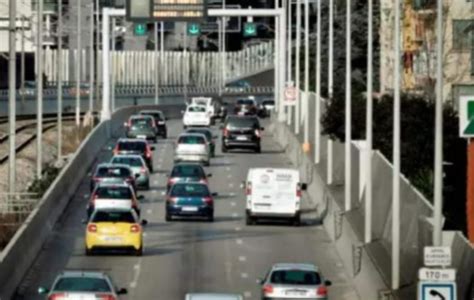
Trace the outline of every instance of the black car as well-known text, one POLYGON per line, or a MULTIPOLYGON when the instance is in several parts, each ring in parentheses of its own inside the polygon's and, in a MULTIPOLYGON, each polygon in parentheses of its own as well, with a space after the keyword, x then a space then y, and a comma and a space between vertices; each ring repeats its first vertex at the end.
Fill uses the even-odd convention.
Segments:
POLYGON ((128 154, 137 154, 142 156, 146 163, 150 172, 153 172, 153 158, 152 151, 156 149, 150 146, 147 141, 143 140, 135 139, 119 139, 113 151, 113 155, 128 154))
POLYGON ((194 163, 179 163, 174 166, 168 178, 167 185, 167 193, 175 183, 189 182, 197 182, 201 183, 208 184, 208 177, 212 177, 212 174, 206 174, 203 168, 200 164, 194 163))
POLYGON ((245 99, 238 99, 235 105, 234 110, 234 114, 244 116, 250 115, 251 116, 257 115, 258 111, 257 103, 256 100, 249 98, 245 99))
POLYGON ((256 153, 261 153, 261 133, 264 129, 260 124, 258 118, 255 116, 229 116, 222 127, 223 131, 222 136, 222 152, 226 152, 230 149, 234 149, 238 148, 243 149, 253 149, 256 153))
POLYGON ((157 135, 158 135, 165 139, 167 138, 167 127, 166 123, 167 119, 162 111, 156 110, 144 110, 140 112, 140 115, 148 116, 152 116, 154 118, 157 130, 157 135))
POLYGON ((132 171, 127 165, 111 164, 105 163, 107 164, 102 164, 98 165, 95 172, 91 178, 90 185, 90 190, 93 191, 96 185, 100 183, 121 183, 125 182, 129 184, 136 190, 136 185, 135 178, 132 171))

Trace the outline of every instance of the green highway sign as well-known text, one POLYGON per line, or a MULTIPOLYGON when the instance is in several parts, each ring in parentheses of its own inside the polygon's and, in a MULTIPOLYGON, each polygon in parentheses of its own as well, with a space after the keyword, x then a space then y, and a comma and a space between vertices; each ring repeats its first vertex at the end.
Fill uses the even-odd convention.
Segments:
POLYGON ((244 37, 252 37, 257 36, 257 28, 256 23, 251 22, 247 22, 245 23, 244 24, 244 33, 243 31, 244 37))
POLYGON ((147 33, 147 28, 146 24, 142 23, 135 23, 134 26, 134 32, 135 36, 145 36, 147 33))
POLYGON ((474 138, 474 96, 461 96, 459 104, 459 123, 460 137, 467 138, 474 138))
POLYGON ((187 26, 187 31, 188 35, 192 36, 196 36, 201 34, 201 25, 198 23, 188 23, 187 26))

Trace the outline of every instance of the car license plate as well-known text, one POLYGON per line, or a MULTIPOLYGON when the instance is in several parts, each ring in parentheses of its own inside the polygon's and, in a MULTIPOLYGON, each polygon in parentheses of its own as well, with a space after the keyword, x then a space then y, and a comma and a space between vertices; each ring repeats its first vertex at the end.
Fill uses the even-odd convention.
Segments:
POLYGON ((249 139, 245 136, 238 136, 235 138, 239 141, 246 141, 249 139))
POLYGON ((182 211, 187 212, 196 212, 198 211, 198 207, 186 206, 182 208, 182 211))
POLYGON ((140 139, 146 139, 146 135, 137 135, 137 138, 140 139))
POLYGON ((240 111, 239 113, 238 111, 238 115, 241 115, 239 116, 244 115, 245 115, 245 112, 244 111, 240 111))
POLYGON ((287 290, 285 294, 288 296, 304 296, 306 295, 306 291, 293 290, 289 290, 288 292, 287 290))
POLYGON ((103 240, 107 242, 122 242, 123 240, 123 238, 122 237, 106 236, 107 237, 103 237, 103 240))

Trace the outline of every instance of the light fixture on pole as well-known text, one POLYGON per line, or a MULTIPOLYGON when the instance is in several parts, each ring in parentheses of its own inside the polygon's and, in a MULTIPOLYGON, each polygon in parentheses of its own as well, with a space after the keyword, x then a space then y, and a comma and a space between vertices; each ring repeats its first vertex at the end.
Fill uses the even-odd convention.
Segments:
POLYGON ((81 78, 81 51, 82 53, 81 42, 82 40, 81 35, 82 31, 81 30, 81 0, 77 0, 77 38, 76 43, 77 41, 76 61, 75 65, 76 75, 76 101, 75 116, 76 126, 79 128, 81 124, 80 115, 81 109, 80 104, 81 106, 81 88, 80 84, 81 78))
POLYGON ((317 7, 317 34, 316 57, 316 79, 315 86, 316 84, 315 107, 315 163, 320 163, 321 143, 321 118, 320 114, 321 110, 320 108, 321 102, 321 44, 321 0, 318 0, 317 7))
POLYGON ((351 165, 352 161, 351 156, 352 124, 352 120, 351 81, 351 0, 346 0, 346 76, 345 99, 345 183, 345 211, 350 211, 352 207, 351 198, 352 186, 351 165))
MULTIPOLYGON (((8 182, 10 195, 16 192, 16 149, 15 151, 16 144, 16 0, 10 0, 9 3, 9 70, 8 68, 9 76, 9 114, 8 112, 9 120, 9 165, 8 169, 9 177, 8 182)), ((8 204, 7 210, 8 212, 10 208, 8 204)))
MULTIPOLYGON (((303 110, 307 112, 309 109, 309 74, 309 30, 310 32, 309 23, 309 0, 304 0, 304 53, 304 93, 303 102, 304 106, 303 110)), ((304 137, 303 150, 306 154, 310 150, 309 143, 309 119, 306 112, 304 119, 304 137)), ((295 129, 299 128, 299 124, 297 120, 295 129)), ((297 89, 297 94, 301 93, 297 89)))
POLYGON ((297 9, 296 10, 296 19, 297 17, 296 24, 296 50, 295 48, 296 55, 295 59, 296 59, 295 65, 296 69, 295 81, 296 93, 297 97, 296 102, 296 106, 294 107, 295 113, 295 129, 294 127, 295 134, 299 134, 300 129, 301 105, 301 85, 300 81, 301 75, 301 27, 302 26, 301 21, 302 16, 301 5, 301 0, 296 0, 297 9))
MULTIPOLYGON (((333 96, 333 81, 334 73, 333 75, 334 59, 334 55, 333 51, 334 45, 334 21, 333 23, 334 15, 334 0, 329 0, 329 6, 328 43, 328 100, 332 102, 333 96)), ((328 162, 327 163, 327 183, 332 185, 333 179, 333 141, 329 137, 327 144, 327 154, 328 152, 327 158, 328 162)))
POLYGON ((62 128, 63 130, 62 121, 63 97, 62 89, 63 87, 63 63, 62 59, 63 41, 63 5, 62 0, 58 0, 58 28, 57 26, 58 34, 58 40, 57 71, 57 123, 58 121, 57 130, 57 159, 60 163, 62 156, 62 128))
POLYGON ((43 48, 43 0, 38 0, 37 7, 38 20, 37 37, 38 44, 37 45, 37 60, 38 58, 37 67, 38 67, 36 76, 37 86, 37 134, 36 138, 37 142, 37 178, 40 179, 42 178, 42 152, 43 114, 43 48))

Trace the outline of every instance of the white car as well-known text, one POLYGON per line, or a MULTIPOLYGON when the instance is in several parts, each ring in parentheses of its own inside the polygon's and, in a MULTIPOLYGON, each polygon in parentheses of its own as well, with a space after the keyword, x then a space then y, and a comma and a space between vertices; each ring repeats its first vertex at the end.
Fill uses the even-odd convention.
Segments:
POLYGON ((135 193, 134 189, 130 184, 126 183, 121 183, 117 184, 113 183, 99 183, 96 187, 92 193, 89 203, 87 207, 87 212, 89 217, 95 209, 119 208, 124 209, 129 209, 133 208, 139 216, 140 212, 140 208, 139 199, 135 193))
POLYGON ((306 190, 306 184, 300 182, 299 170, 278 168, 251 168, 248 172, 246 181, 241 186, 245 189, 246 197, 246 221, 247 225, 253 225, 261 218, 289 219, 296 227, 300 225, 301 198, 303 190, 306 190))
POLYGON ((202 126, 207 127, 211 126, 211 121, 212 123, 211 117, 205 106, 199 105, 189 105, 184 113, 183 120, 183 124, 185 129, 188 127, 198 127, 202 126))
POLYGON ((191 99, 191 104, 194 105, 198 105, 205 106, 208 113, 211 117, 211 118, 215 118, 216 116, 215 102, 212 97, 195 97, 191 99))
POLYGON ((192 133, 186 133, 182 134, 178 137, 174 160, 176 162, 198 162, 203 164, 206 166, 210 166, 210 150, 208 145, 207 140, 204 134, 192 133))

